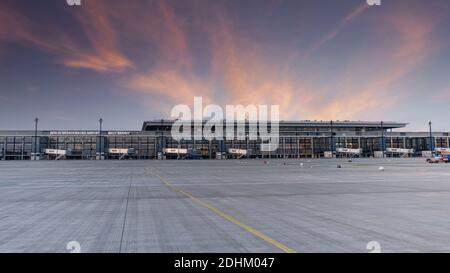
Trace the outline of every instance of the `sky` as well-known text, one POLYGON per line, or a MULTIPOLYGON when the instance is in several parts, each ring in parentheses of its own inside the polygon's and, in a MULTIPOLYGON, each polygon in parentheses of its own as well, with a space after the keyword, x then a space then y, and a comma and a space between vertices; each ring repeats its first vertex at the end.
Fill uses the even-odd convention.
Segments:
POLYGON ((178 104, 193 105, 194 96, 202 96, 204 104, 280 105, 280 118, 287 120, 360 120, 409 122, 408 131, 428 130, 428 121, 433 121, 433 130, 450 132, 450 0, 382 0, 380 6, 369 6, 365 0, 89 0, 81 0, 81 6, 70 6, 63 0, 0 0, 0 130, 33 129, 35 117, 39 117, 41 129, 96 129, 101 116, 105 129, 139 130, 144 120, 168 118, 173 107, 178 104))

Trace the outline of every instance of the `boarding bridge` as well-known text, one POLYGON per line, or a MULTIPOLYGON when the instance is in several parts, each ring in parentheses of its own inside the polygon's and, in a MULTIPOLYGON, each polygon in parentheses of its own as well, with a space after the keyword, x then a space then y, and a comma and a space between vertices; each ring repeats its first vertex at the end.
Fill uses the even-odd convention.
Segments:
POLYGON ((119 160, 121 160, 125 158, 128 158, 134 155, 135 153, 135 149, 131 148, 111 148, 109 149, 108 150, 108 155, 119 160))
POLYGON ((401 157, 409 157, 414 154, 414 149, 410 149, 394 148, 387 148, 386 151, 387 155, 391 156, 392 157, 398 156, 401 157))
POLYGON ((336 150, 336 154, 342 157, 359 157, 362 153, 362 149, 358 149, 342 148, 337 148, 336 150))
POLYGON ((44 154, 50 158, 55 158, 55 160, 66 159, 67 159, 67 155, 68 157, 71 153, 71 151, 70 150, 52 149, 45 149, 44 152, 44 154))
POLYGON ((244 157, 248 156, 249 152, 248 150, 242 149, 234 149, 230 148, 228 151, 228 153, 231 157, 239 159, 243 157, 244 157))
POLYGON ((185 159, 189 154, 189 153, 188 149, 180 148, 165 148, 164 150, 164 154, 166 158, 168 158, 185 159))

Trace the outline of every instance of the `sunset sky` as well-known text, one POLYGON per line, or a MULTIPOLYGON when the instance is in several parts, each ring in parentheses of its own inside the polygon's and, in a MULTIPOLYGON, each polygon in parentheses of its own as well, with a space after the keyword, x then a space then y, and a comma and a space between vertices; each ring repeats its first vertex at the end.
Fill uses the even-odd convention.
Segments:
POLYGON ((429 120, 433 120, 435 130, 450 130, 450 0, 382 0, 382 6, 368 6, 365 0, 99 0, 82 0, 82 6, 68 6, 65 0, 0 0, 0 130, 33 128, 33 119, 38 115, 41 129, 96 129, 98 117, 103 117, 105 129, 139 130, 143 120, 169 117, 171 108, 177 104, 193 104, 193 96, 203 96, 204 103, 224 104, 279 104, 282 120, 382 120, 410 122, 409 130, 426 130, 429 120))

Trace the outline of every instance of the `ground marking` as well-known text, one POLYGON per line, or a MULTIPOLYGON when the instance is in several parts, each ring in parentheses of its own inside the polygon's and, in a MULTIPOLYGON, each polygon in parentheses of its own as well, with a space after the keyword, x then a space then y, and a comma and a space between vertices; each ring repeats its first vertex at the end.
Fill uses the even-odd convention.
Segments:
POLYGON ((158 177, 164 184, 173 190, 186 196, 193 200, 193 201, 210 210, 216 214, 229 221, 230 222, 235 224, 247 231, 251 233, 259 238, 272 245, 287 253, 295 253, 295 250, 283 244, 272 238, 253 228, 239 221, 233 217, 225 213, 211 205, 187 192, 173 185, 168 181, 159 175, 155 173, 154 175, 158 177))

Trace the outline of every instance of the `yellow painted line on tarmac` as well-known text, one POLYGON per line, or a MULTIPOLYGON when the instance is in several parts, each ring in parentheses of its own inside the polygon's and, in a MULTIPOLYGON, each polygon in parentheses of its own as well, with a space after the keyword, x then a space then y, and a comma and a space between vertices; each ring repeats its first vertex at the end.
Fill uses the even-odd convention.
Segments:
POLYGON ((155 174, 164 184, 173 190, 186 196, 193 200, 195 202, 206 208, 225 219, 232 223, 233 223, 247 231, 266 242, 270 244, 287 253, 294 253, 297 252, 293 249, 264 234, 261 232, 243 223, 231 216, 227 214, 216 208, 210 204, 177 187, 173 185, 165 179, 159 175, 155 174))

